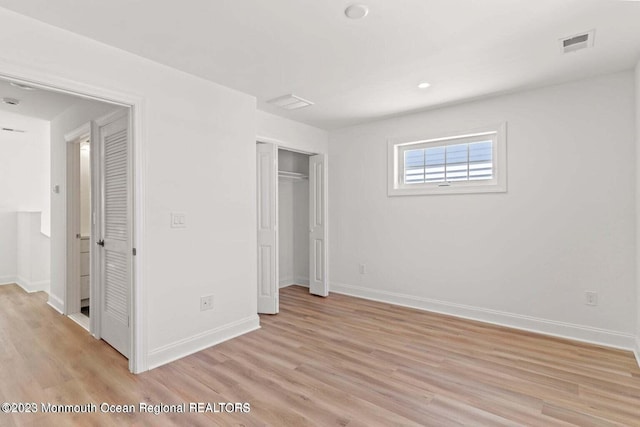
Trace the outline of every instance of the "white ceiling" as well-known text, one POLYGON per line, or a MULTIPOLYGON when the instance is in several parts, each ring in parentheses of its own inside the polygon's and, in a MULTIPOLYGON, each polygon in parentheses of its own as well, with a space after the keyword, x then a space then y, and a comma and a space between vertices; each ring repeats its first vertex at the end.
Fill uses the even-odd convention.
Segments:
POLYGON ((361 21, 347 20, 342 13, 352 0, 192 0, 180 2, 165 0, 0 0, 1 6, 256 96, 261 109, 324 128, 330 129, 392 115, 439 106, 494 94, 558 83, 630 68, 636 63, 640 53, 640 2, 602 0, 361 0, 370 7, 370 14, 361 21), (595 48, 568 55, 561 55, 558 39, 596 28, 595 48), (290 113, 267 105, 265 101, 291 92, 316 104, 290 113), (417 90, 417 84, 424 79, 433 85, 427 90, 417 90))
POLYGON ((57 92, 41 89, 29 91, 12 86, 9 81, 0 79, 0 98, 10 97, 20 100, 20 105, 10 105, 0 102, 0 113, 4 112, 18 114, 24 116, 50 121, 65 110, 79 101, 78 97, 57 92))

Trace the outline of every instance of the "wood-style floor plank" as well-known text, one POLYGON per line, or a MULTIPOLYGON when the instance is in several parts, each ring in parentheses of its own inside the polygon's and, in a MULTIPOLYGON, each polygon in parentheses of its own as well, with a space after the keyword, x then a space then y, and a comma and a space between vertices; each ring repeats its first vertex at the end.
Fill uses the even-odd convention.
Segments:
POLYGON ((640 372, 632 353, 340 295, 323 298, 311 296, 305 288, 293 286, 280 290, 281 314, 261 317, 261 329, 137 376, 127 372, 127 361, 108 345, 93 338, 77 324, 48 307, 44 293, 28 294, 16 285, 0 286, 0 401, 66 404, 107 403, 118 404, 176 404, 186 402, 249 402, 250 413, 162 414, 5 414, 0 412, 0 426, 185 426, 401 426, 589 426, 640 426, 640 372))

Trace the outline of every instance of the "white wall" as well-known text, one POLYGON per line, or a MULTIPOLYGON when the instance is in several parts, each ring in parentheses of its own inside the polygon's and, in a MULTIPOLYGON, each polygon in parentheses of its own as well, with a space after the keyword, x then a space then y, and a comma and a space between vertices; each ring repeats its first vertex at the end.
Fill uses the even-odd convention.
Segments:
POLYGON ((310 264, 309 259, 310 240, 309 235, 309 180, 295 181, 293 187, 293 201, 294 199, 293 211, 294 249, 295 247, 294 258, 294 280, 297 285, 309 285, 310 276, 309 269, 310 264))
MULTIPOLYGON (((25 130, 25 133, 8 132, 4 131, 0 132, 0 283, 18 283, 18 246, 25 247, 30 243, 21 240, 25 235, 18 236, 18 211, 44 211, 49 203, 49 125, 47 121, 0 111, 0 124, 4 127, 25 130)), ((39 280, 41 286, 29 287, 31 291, 48 289, 48 275, 39 280)), ((20 285, 26 285, 23 280, 20 285)))
POLYGON ((17 213, 13 211, 4 211, 0 210, 0 284, 8 284, 15 283, 17 272, 17 213))
POLYGON ((631 71, 390 119, 330 133, 330 231, 331 290, 368 297, 627 348, 631 348, 635 311, 635 224, 634 79, 631 71), (507 121, 508 125, 508 193, 495 194, 387 197, 387 139, 462 131, 507 121), (595 307, 585 305, 584 290, 599 292, 599 304, 595 307), (359 274, 358 264, 366 264, 366 274, 359 274))
POLYGON ((294 218, 294 184, 291 180, 279 178, 278 183, 278 254, 279 266, 278 270, 280 287, 288 286, 294 283, 295 279, 294 257, 295 253, 294 232, 293 224, 294 218))
MULTIPOLYGON (((138 269, 144 277, 142 300, 145 316, 143 327, 148 331, 142 340, 146 348, 146 365, 153 367, 258 327, 256 288, 255 98, 249 96, 5 10, 0 9, 0 72, 46 74, 45 80, 65 82, 72 87, 96 88, 143 98, 143 140, 138 141, 144 148, 140 161, 146 165, 142 171, 144 235, 139 243, 138 269), (187 212, 187 229, 170 229, 171 211, 187 212), (200 312, 200 296, 213 295, 214 310, 200 312)), ((53 204, 52 237, 65 235, 62 191, 53 204)), ((64 159, 52 153, 52 183, 64 183, 64 159)), ((62 285, 64 277, 59 271, 52 278, 52 287, 62 285)), ((60 250, 59 244, 51 250, 54 255, 60 250)))
POLYGON ((276 142, 279 146, 316 154, 328 154, 328 132, 322 129, 277 116, 260 110, 256 110, 256 138, 264 142, 276 142))
POLYGON ((27 130, 23 133, 0 131, 0 210, 11 211, 42 211, 49 202, 48 193, 49 182, 48 169, 43 167, 49 162, 48 152, 49 140, 49 125, 47 121, 0 111, 0 124, 5 127, 27 130))
POLYGON ((18 212, 16 224, 17 234, 17 258, 16 262, 17 266, 16 283, 29 292, 41 291, 49 292, 50 280, 50 238, 44 235, 41 231, 41 212, 18 212))

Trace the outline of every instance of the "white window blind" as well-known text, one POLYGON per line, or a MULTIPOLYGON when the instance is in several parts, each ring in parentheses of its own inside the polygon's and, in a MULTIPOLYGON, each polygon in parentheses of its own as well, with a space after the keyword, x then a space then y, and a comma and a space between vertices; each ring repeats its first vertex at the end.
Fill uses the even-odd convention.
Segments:
POLYGON ((428 148, 410 149, 404 151, 404 183, 409 184, 479 180, 493 179, 493 157, 492 140, 478 142, 428 148))
POLYGON ((466 132, 437 138, 418 140, 389 140, 389 195, 436 194, 456 193, 497 192, 506 191, 506 124, 476 132, 466 132))

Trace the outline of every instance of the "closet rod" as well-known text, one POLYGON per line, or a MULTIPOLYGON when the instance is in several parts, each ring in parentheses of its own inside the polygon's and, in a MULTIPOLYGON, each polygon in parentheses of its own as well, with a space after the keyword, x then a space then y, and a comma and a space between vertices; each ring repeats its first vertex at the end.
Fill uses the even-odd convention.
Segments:
POLYGON ((278 176, 283 178, 296 179, 305 180, 303 179, 308 179, 308 176, 301 173, 285 171, 278 171, 278 176))

